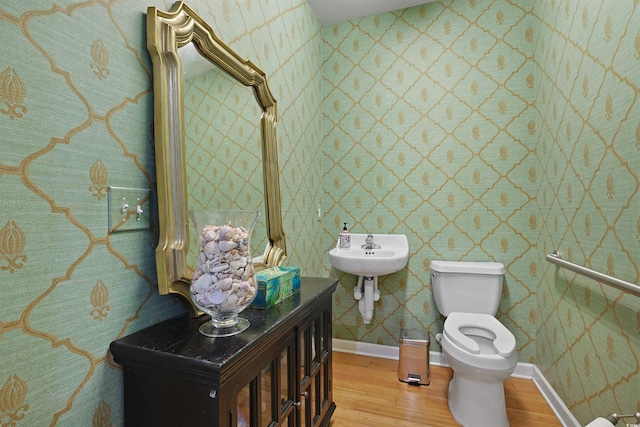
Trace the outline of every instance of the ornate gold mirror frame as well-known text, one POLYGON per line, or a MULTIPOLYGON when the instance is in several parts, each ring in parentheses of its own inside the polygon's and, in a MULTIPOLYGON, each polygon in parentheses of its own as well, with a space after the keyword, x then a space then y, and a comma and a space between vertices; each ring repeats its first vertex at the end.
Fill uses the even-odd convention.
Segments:
POLYGON ((282 222, 278 164, 276 141, 277 105, 269 89, 265 74, 249 60, 244 60, 220 40, 209 26, 180 0, 167 13, 149 6, 147 16, 147 45, 153 64, 154 110, 154 123, 159 222, 159 240, 156 253, 159 294, 173 294, 179 296, 193 315, 199 314, 189 295, 189 288, 194 266, 188 265, 189 239, 188 201, 184 114, 184 88, 182 64, 177 49, 192 42, 199 53, 241 84, 251 88, 261 109, 260 128, 262 143, 262 161, 267 242, 262 261, 263 266, 279 266, 286 257, 285 238, 282 222))

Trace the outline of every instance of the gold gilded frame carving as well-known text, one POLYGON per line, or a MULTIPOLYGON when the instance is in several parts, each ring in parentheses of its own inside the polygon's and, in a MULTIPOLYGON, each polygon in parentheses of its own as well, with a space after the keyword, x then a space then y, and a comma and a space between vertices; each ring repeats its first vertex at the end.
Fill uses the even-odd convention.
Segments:
POLYGON ((192 10, 179 0, 167 13, 150 6, 147 11, 147 47, 153 63, 154 123, 159 222, 159 241, 156 251, 158 285, 160 294, 174 294, 184 302, 192 315, 200 314, 189 297, 189 285, 194 270, 186 262, 189 245, 188 201, 185 144, 182 64, 178 55, 178 48, 192 42, 202 55, 243 85, 252 88, 256 99, 263 112, 260 119, 261 132, 265 213, 268 243, 264 253, 263 265, 268 266, 280 265, 286 257, 285 237, 282 222, 279 176, 276 141, 277 105, 269 89, 265 73, 248 60, 243 59, 219 39, 211 28, 192 10))

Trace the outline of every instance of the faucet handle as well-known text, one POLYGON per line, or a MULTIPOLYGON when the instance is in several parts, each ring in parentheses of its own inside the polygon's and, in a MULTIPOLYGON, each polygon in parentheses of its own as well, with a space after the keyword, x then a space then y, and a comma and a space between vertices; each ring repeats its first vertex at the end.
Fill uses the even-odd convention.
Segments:
POLYGON ((374 237, 372 233, 367 233, 367 236, 365 240, 365 244, 361 246, 364 249, 379 249, 380 245, 374 243, 374 237))

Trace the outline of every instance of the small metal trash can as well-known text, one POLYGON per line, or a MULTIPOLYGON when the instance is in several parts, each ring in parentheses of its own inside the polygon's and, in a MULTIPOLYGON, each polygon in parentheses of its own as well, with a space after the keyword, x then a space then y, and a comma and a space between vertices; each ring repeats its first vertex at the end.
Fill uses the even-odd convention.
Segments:
POLYGON ((408 383, 412 385, 430 385, 429 357, 429 351, 430 339, 428 331, 424 331, 415 329, 401 329, 400 333, 399 348, 399 357, 398 376, 400 381, 408 383))

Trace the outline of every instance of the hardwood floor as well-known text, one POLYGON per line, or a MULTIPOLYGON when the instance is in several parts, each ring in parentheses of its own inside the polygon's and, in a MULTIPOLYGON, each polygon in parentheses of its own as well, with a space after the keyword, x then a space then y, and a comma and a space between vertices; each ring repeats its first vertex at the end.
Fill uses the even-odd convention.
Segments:
MULTIPOLYGON (((452 371, 446 367, 431 366, 430 386, 412 386, 398 380, 398 361, 338 352, 333 352, 333 393, 337 408, 332 418, 331 427, 413 427, 418 426, 435 427, 458 426, 449 411, 447 400, 447 390, 452 371)), ((511 379, 505 382, 505 392, 508 417, 512 427, 545 427, 562 426, 532 381, 524 379, 511 379)))

